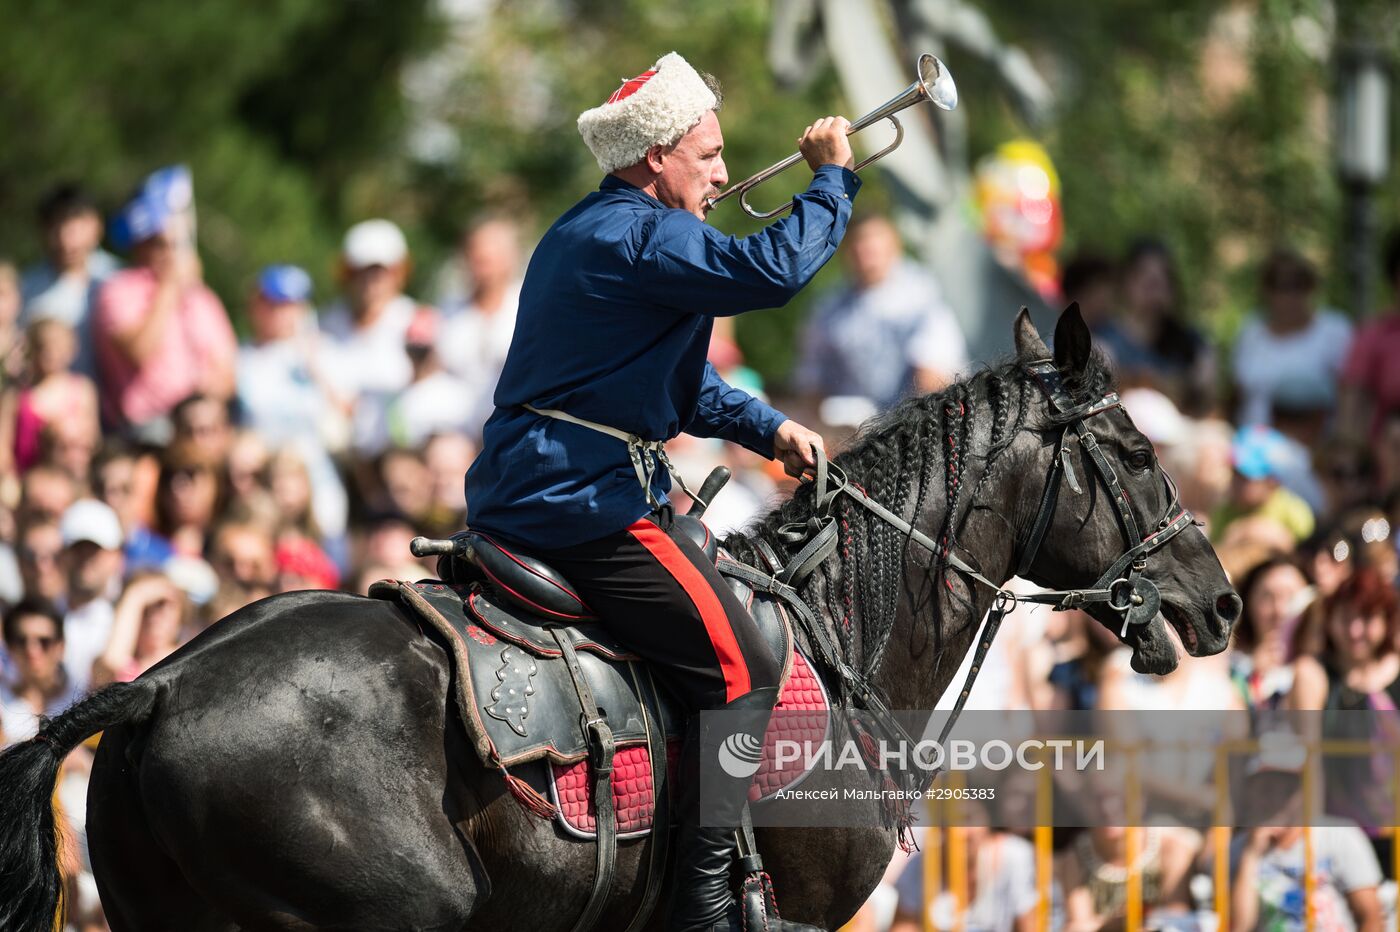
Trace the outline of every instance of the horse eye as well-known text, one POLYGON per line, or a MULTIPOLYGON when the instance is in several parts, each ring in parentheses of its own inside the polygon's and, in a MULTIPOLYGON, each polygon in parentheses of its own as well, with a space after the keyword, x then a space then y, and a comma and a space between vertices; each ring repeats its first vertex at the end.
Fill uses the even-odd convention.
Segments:
POLYGON ((1132 452, 1127 458, 1128 464, 1134 471, 1145 471, 1152 465, 1153 457, 1150 452, 1143 450, 1132 452))

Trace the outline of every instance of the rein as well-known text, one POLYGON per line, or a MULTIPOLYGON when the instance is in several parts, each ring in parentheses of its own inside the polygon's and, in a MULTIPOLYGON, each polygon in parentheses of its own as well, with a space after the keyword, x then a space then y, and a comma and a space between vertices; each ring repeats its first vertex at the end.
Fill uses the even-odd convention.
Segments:
MULTIPOLYGON (((1063 424, 1035 519, 1015 561, 1017 576, 1030 572, 1056 511, 1061 485, 1066 481, 1077 495, 1083 491, 1073 467, 1066 441, 1071 428, 1109 495, 1127 547, 1090 587, 1019 595, 992 580, 869 495, 815 447, 816 468, 813 483, 814 513, 809 520, 782 525, 777 532, 782 541, 801 548, 784 564, 768 542, 756 537, 753 543, 772 575, 734 561, 721 561, 720 571, 779 597, 794 610, 826 666, 837 676, 844 691, 912 745, 917 743, 894 718, 869 679, 874 670, 857 671, 842 658, 816 616, 797 591, 800 584, 837 548, 839 535, 834 509, 838 497, 846 496, 963 575, 996 593, 965 681, 937 742, 943 745, 961 713, 1003 619, 1018 602, 1045 604, 1060 612, 1100 602, 1124 617, 1119 637, 1124 639, 1131 626, 1148 624, 1160 610, 1160 592, 1144 574, 1147 557, 1195 521, 1192 514, 1181 505, 1176 485, 1164 474, 1170 499, 1165 514, 1151 533, 1142 537, 1125 488, 1085 421, 1121 405, 1116 393, 1075 406, 1052 359, 1030 362, 1026 368, 1063 424)), ((878 659, 883 643, 870 653, 878 659)), ((938 775, 930 771, 925 787, 938 775)))

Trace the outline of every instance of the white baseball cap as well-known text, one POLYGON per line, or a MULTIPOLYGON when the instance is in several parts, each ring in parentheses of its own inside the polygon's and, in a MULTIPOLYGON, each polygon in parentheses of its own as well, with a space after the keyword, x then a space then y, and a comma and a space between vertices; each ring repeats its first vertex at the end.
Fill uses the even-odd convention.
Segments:
POLYGON ((351 268, 363 268, 378 265, 392 268, 408 256, 408 246, 403 233, 397 225, 387 219, 370 219, 354 225, 347 231, 343 245, 343 255, 346 262, 351 268))
POLYGON ((96 499, 83 499, 75 502, 64 512, 60 524, 62 543, 65 548, 83 541, 89 541, 106 550, 117 550, 122 548, 124 541, 124 533, 116 512, 106 504, 96 499))
POLYGON ((1121 402, 1134 424, 1154 445, 1170 447, 1183 442, 1191 435, 1192 423, 1165 394, 1150 388, 1136 388, 1121 392, 1121 402))

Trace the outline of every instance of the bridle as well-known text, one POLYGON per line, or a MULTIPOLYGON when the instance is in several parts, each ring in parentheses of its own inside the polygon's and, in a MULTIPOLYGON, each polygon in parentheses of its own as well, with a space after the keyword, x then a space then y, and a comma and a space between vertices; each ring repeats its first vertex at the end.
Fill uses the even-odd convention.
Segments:
MULTIPOLYGON (((1126 546, 1091 587, 1018 594, 982 574, 954 551, 947 550, 853 483, 816 448, 813 518, 778 528, 779 538, 802 546, 785 564, 762 538, 754 540, 757 551, 773 572, 771 576, 741 564, 727 564, 720 569, 778 596, 794 607, 823 658, 858 698, 883 719, 890 714, 867 679, 873 670, 856 671, 841 659, 811 611, 797 594, 797 587, 838 545, 838 523, 833 513, 838 496, 845 495, 973 581, 996 592, 966 678, 937 742, 943 745, 965 705, 1001 622, 1018 602, 1048 604, 1057 612, 1100 603, 1123 617, 1119 637, 1125 638, 1130 627, 1150 624, 1161 608, 1158 587, 1144 575, 1147 558, 1196 521, 1181 504, 1176 484, 1163 472, 1170 501, 1153 531, 1142 536, 1125 487, 1086 421, 1121 405, 1117 394, 1110 392, 1097 400, 1076 405, 1064 387, 1063 378, 1051 358, 1025 364, 1026 372, 1040 388, 1054 414, 1059 433, 1037 512, 1015 558, 1015 575, 1023 577, 1031 571, 1055 515, 1062 485, 1067 482, 1076 495, 1082 492, 1067 443, 1073 432, 1109 497, 1126 546)), ((894 728, 906 739, 910 736, 890 718, 894 728)))
POLYGON ((1054 605, 1055 610, 1068 610, 1099 601, 1124 617, 1119 637, 1125 637, 1130 626, 1149 623, 1160 609, 1160 595, 1155 584, 1143 574, 1148 556, 1195 522, 1192 514, 1181 505, 1178 489, 1168 474, 1163 473, 1170 501, 1152 533, 1142 535, 1132 509, 1130 497, 1086 421, 1093 416, 1120 406, 1119 395, 1110 392, 1097 401, 1075 406, 1064 389, 1061 375, 1051 360, 1040 360, 1026 366, 1062 423, 1038 511, 1016 561, 1016 575, 1026 577, 1031 570, 1056 511, 1061 485, 1066 481, 1076 494, 1082 491, 1072 466, 1072 456, 1066 442, 1072 429, 1109 496, 1127 547, 1108 567, 1091 588, 1040 593, 1018 599, 1054 605))

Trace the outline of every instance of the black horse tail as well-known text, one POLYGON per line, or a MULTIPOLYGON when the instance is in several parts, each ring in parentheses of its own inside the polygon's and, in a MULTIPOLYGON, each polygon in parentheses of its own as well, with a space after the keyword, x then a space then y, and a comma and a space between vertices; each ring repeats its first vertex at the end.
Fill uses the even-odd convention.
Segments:
POLYGON ((0 929, 16 932, 47 932, 62 927, 63 881, 59 865, 59 834, 53 806, 55 787, 62 759, 85 739, 113 725, 143 720, 155 705, 156 685, 148 680, 112 685, 79 702, 55 718, 43 720, 37 736, 0 753, 0 929))

